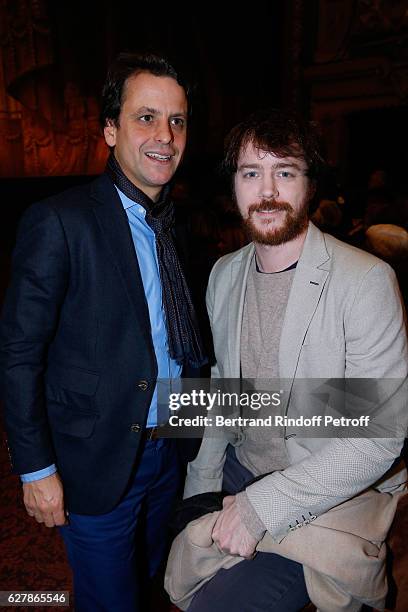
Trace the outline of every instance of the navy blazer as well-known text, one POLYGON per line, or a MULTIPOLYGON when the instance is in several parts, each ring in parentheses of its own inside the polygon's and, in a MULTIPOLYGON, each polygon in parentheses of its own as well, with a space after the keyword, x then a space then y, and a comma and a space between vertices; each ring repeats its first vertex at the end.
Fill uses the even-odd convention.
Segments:
POLYGON ((14 473, 26 473, 41 469, 55 462, 63 482, 68 509, 75 513, 96 514, 108 512, 117 504, 125 490, 135 463, 157 376, 157 367, 151 335, 148 309, 137 259, 127 218, 114 185, 105 174, 89 184, 78 187, 31 206, 21 220, 13 259, 12 280, 6 296, 2 321, 0 349, 5 406, 5 419, 14 473))

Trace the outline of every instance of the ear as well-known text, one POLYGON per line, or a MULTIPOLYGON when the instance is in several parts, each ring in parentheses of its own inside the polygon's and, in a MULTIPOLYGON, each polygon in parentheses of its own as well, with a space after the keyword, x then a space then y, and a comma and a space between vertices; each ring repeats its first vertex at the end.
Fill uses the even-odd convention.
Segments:
POLYGON ((106 121, 106 124, 104 128, 104 134, 105 140, 108 146, 113 148, 116 144, 116 138, 117 128, 113 121, 113 120, 110 119, 106 121))

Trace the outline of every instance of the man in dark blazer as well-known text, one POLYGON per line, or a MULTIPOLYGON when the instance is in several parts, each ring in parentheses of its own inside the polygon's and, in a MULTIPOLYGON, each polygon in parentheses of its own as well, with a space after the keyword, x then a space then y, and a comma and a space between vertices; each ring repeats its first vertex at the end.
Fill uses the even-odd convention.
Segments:
POLYGON ((105 139, 111 151, 105 173, 88 185, 78 187, 30 207, 21 221, 13 261, 12 279, 5 302, 1 326, 1 358, 6 424, 13 468, 23 481, 24 501, 28 514, 49 527, 60 525, 74 576, 75 610, 140 610, 136 564, 146 559, 150 576, 156 572, 165 548, 165 525, 179 481, 175 442, 157 437, 159 421, 156 380, 179 378, 183 364, 200 365, 204 360, 192 305, 174 243, 173 208, 168 196, 168 185, 181 160, 185 148, 188 107, 186 91, 173 67, 163 58, 152 55, 120 55, 112 67, 104 86, 101 117, 105 139), (144 541, 135 538, 143 507, 144 541))

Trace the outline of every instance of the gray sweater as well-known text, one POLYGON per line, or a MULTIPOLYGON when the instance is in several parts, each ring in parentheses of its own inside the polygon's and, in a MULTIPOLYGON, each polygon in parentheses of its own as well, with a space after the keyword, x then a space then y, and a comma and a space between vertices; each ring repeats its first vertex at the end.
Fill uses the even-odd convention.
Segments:
MULTIPOLYGON (((254 379, 254 390, 275 392, 279 389, 278 376, 278 358, 280 337, 289 294, 295 272, 295 268, 275 273, 264 273, 257 271, 254 256, 249 272, 245 300, 241 336, 241 370, 243 379, 254 379)), ((273 471, 285 469, 289 464, 289 460, 280 428, 248 427, 243 430, 243 443, 236 448, 236 455, 241 464, 251 471, 256 476, 273 471)), ((252 506, 246 494, 242 493, 236 496, 241 515, 247 528, 254 536, 260 537, 266 529, 252 506)), ((258 411, 252 416, 265 417, 271 414, 280 414, 280 408, 267 407, 258 411)))

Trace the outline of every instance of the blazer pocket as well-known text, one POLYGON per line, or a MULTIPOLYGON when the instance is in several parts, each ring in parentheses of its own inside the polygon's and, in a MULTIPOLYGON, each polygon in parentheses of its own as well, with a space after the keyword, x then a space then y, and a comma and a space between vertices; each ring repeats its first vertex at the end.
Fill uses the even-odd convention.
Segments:
POLYGON ((86 395, 94 395, 96 392, 100 376, 98 372, 72 367, 66 367, 59 365, 53 365, 48 367, 45 378, 47 384, 60 386, 61 388, 86 395))
MULTIPOLYGON (((57 407, 62 415, 64 412, 64 418, 61 417, 60 422, 66 424, 67 420, 72 420, 75 416, 78 421, 82 420, 85 424, 86 417, 98 416, 98 411, 95 404, 95 396, 98 386, 100 377, 98 373, 77 368, 57 366, 54 365, 48 369, 45 379, 45 390, 49 412, 56 412, 57 407)), ((81 425, 81 430, 85 427, 81 425)))
POLYGON ((59 402, 52 401, 48 401, 47 404, 49 422, 52 430, 56 432, 81 438, 89 438, 93 433, 98 418, 98 414, 90 412, 83 412, 71 409, 71 407, 59 402))

